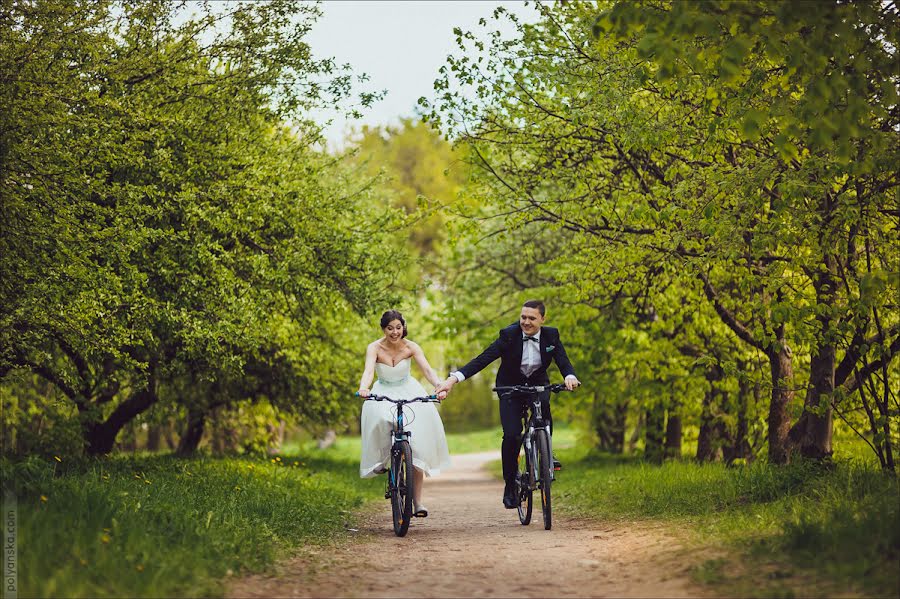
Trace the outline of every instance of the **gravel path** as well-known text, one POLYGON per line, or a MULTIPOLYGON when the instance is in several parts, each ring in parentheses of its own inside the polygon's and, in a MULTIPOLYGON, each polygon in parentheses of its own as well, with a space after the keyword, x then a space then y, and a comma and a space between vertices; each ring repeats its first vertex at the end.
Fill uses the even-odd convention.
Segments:
POLYGON ((426 482, 424 502, 431 512, 426 519, 414 519, 405 539, 393 536, 388 502, 364 517, 356 540, 336 546, 300 549, 297 556, 279 565, 276 575, 236 579, 226 590, 230 597, 688 597, 703 595, 703 590, 690 580, 685 557, 676 540, 657 527, 643 523, 604 524, 554 515, 553 530, 544 531, 538 497, 531 526, 520 525, 515 511, 502 508, 502 484, 483 469, 487 462, 499 459, 499 452, 453 455, 453 469, 426 482), (411 560, 405 573, 396 572, 399 557, 411 560))

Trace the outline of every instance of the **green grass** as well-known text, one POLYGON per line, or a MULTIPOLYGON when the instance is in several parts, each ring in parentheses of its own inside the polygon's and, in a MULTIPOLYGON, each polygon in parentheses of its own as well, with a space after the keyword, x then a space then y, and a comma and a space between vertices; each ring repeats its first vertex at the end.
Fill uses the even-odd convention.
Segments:
POLYGON ((3 483, 17 488, 19 585, 21 596, 219 596, 229 571, 234 574, 265 570, 292 547, 339 538, 353 509, 378 496, 383 480, 359 480, 355 461, 333 452, 329 455, 270 458, 180 459, 169 456, 119 457, 76 464, 48 462, 32 458, 16 464, 3 463, 3 483))
MULTIPOLYGON (((451 457, 455 454, 483 452, 490 451, 499 451, 502 438, 502 428, 497 428, 467 433, 456 433, 446 434, 451 457)), ((553 437, 554 449, 571 448, 576 444, 576 430, 564 424, 554 426, 554 433, 553 437)))
POLYGON ((845 462, 828 469, 805 463, 776 468, 763 463, 731 468, 718 464, 700 465, 688 462, 670 462, 657 467, 632 459, 568 450, 560 453, 567 466, 554 489, 561 501, 556 505, 570 513, 607 520, 646 519, 667 521, 698 545, 737 548, 738 561, 713 559, 696 568, 695 577, 727 593, 748 596, 772 596, 799 594, 824 595, 839 592, 859 592, 876 596, 898 596, 900 545, 900 497, 897 480, 862 462, 845 462))

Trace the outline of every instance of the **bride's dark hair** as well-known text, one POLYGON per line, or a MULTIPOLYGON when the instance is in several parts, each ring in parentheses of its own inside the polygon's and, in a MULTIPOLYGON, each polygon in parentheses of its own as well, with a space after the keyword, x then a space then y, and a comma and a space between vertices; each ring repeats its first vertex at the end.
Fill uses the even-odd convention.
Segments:
POLYGON ((386 328, 391 321, 398 320, 401 322, 403 329, 402 338, 407 337, 408 332, 405 320, 400 312, 396 310, 387 310, 381 317, 380 324, 382 329, 386 328))

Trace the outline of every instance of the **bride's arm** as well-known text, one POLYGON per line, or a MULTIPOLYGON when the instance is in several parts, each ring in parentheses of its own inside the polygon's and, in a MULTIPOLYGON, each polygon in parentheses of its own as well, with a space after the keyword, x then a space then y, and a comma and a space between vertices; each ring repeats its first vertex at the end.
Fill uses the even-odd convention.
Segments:
POLYGON ((377 354, 377 350, 376 343, 374 342, 367 347, 364 370, 360 381, 359 390, 359 394, 366 398, 369 394, 369 390, 374 379, 374 372, 377 354))
POLYGON ((421 347, 417 344, 413 342, 410 342, 413 349, 413 356, 416 362, 426 379, 435 387, 440 384, 440 380, 428 362, 421 347))

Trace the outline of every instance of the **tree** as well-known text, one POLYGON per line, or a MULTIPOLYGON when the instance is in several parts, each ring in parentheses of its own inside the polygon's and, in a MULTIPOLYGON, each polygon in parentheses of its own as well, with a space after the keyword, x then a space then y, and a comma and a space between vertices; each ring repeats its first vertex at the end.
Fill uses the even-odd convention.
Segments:
POLYGON ((362 223, 394 218, 368 201, 369 187, 351 177, 339 162, 314 150, 319 130, 303 117, 307 110, 324 102, 340 101, 350 93, 350 74, 335 71, 332 60, 314 61, 303 39, 319 9, 283 1, 200 7, 200 16, 183 19, 178 5, 162 2, 116 5, 107 2, 52 5, 16 2, 3 12, 0 176, 2 196, 0 376, 24 367, 52 382, 78 409, 87 453, 109 453, 121 427, 167 396, 199 414, 221 403, 262 397, 308 417, 335 412, 338 382, 350 377, 339 347, 348 327, 358 326, 358 314, 384 297, 387 253, 362 223), (170 392, 187 379, 197 384, 190 395, 175 398, 170 392), (313 377, 307 372, 331 372, 331 377, 313 377), (333 327, 316 330, 310 321, 333 327))
MULTIPOLYGON (((638 310, 659 300, 657 281, 673 282, 690 297, 705 300, 737 339, 767 356, 770 366, 768 454, 772 462, 788 461, 794 441, 805 455, 820 457, 830 454, 830 394, 827 374, 842 343, 848 363, 856 363, 865 338, 878 346, 878 368, 888 365, 896 349, 896 290, 887 249, 898 244, 891 195, 896 183, 896 104, 883 89, 895 46, 878 41, 892 12, 859 10, 853 32, 856 55, 867 52, 874 70, 861 76, 866 85, 834 100, 837 111, 848 101, 866 129, 849 129, 855 160, 848 162, 840 141, 819 144, 815 123, 804 125, 812 105, 797 89, 791 65, 776 64, 754 44, 731 43, 758 5, 718 5, 699 23, 714 23, 715 34, 694 35, 692 18, 709 7, 680 3, 669 13, 667 3, 617 3, 598 20, 593 5, 568 3, 552 7, 539 5, 543 20, 532 26, 519 26, 519 40, 492 39, 489 50, 471 34, 458 32, 458 42, 472 53, 449 59, 430 105, 432 120, 465 143, 483 174, 481 195, 491 217, 510 230, 541 225, 567 240, 567 252, 549 263, 559 284, 577 287, 581 298, 594 297, 601 306, 625 298, 638 310), (796 392, 795 364, 810 355, 806 411, 790 439, 790 408, 796 392), (880 314, 891 313, 889 323, 876 332, 874 312, 863 308, 862 289, 880 314), (675 44, 660 43, 671 31, 687 31, 675 44), (607 20, 616 34, 592 35, 592 24, 605 31, 607 20), (713 68, 689 62, 696 50, 713 68), (740 66, 741 75, 727 74, 729 60, 740 66), (623 26, 619 13, 641 15, 623 26), (457 93, 459 86, 470 86, 474 94, 457 93), (748 16, 732 18, 748 6, 748 16), (667 54, 656 47, 678 47, 667 54), (883 281, 870 289, 871 278, 883 281)), ((790 33, 776 31, 770 43, 780 45, 783 59, 798 50, 790 33)), ((829 16, 815 35, 833 45, 837 42, 829 16)), ((860 386, 846 375, 834 382, 850 393, 860 386)), ((803 71, 808 84, 832 71, 803 71)), ((739 353, 729 360, 747 362, 739 353)), ((813 56, 797 59, 817 64, 813 56)))

